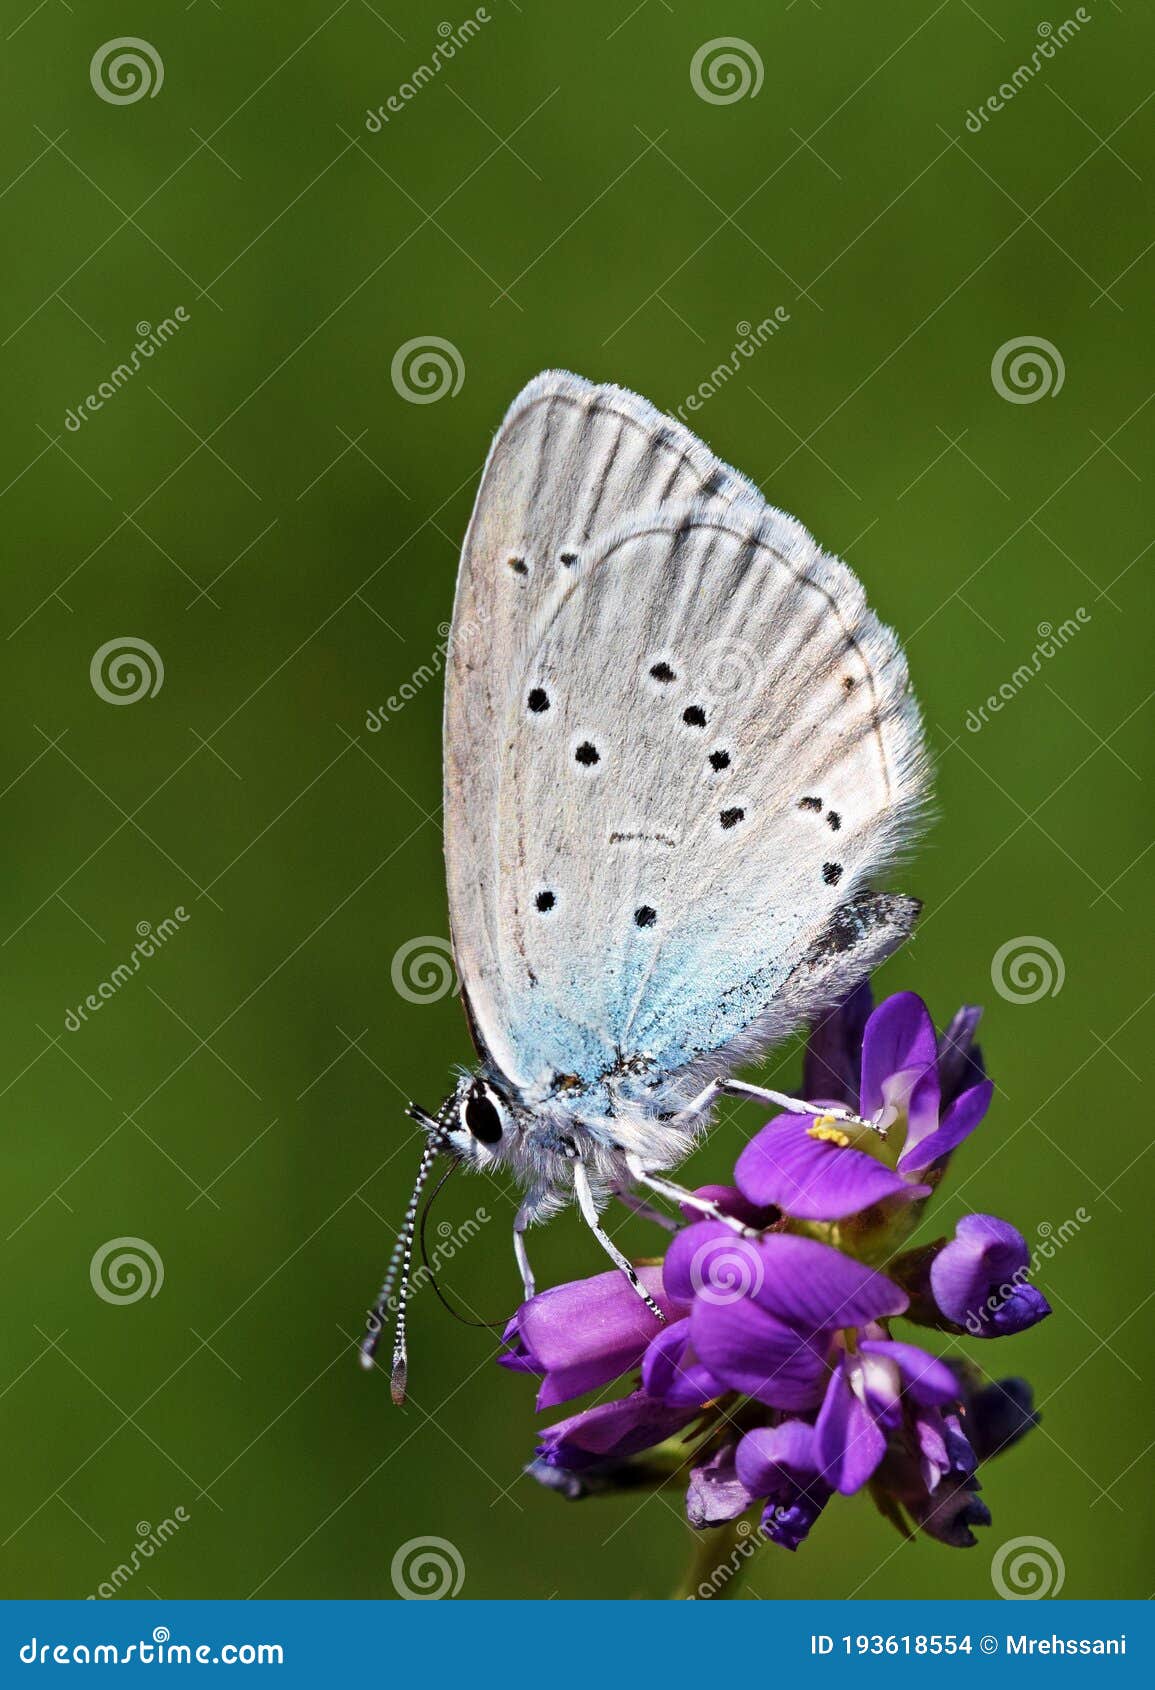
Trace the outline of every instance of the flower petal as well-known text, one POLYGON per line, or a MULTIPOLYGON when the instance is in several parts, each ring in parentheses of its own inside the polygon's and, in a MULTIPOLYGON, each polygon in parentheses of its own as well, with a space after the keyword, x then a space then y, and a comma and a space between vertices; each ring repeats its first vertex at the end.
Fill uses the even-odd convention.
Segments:
POLYGON ((977 1337, 995 1337, 1024 1330, 1052 1312, 1043 1295, 1027 1282, 1029 1254, 1025 1240, 1010 1224, 990 1215, 969 1215, 958 1221, 955 1238, 937 1254, 930 1268, 931 1287, 938 1306, 947 1317, 977 1337))
POLYGON ((737 1235, 721 1221, 698 1220, 678 1232, 674 1237, 665 1257, 662 1274, 668 1295, 679 1304, 688 1307, 703 1284, 702 1265, 708 1266, 714 1254, 713 1243, 737 1239, 737 1235))
POLYGON ((818 1468, 814 1427, 799 1420, 787 1420, 776 1427, 757 1428, 745 1434, 738 1446, 736 1456, 736 1472, 751 1495, 766 1497, 779 1494, 785 1480, 796 1482, 816 1476, 818 1468))
POLYGON ((795 1326, 800 1332, 813 1334, 843 1327, 854 1327, 904 1312, 909 1303, 905 1292, 879 1272, 815 1240, 787 1234, 768 1236, 757 1246, 764 1270, 762 1283, 750 1293, 753 1300, 765 1311, 795 1326))
POLYGON ((833 1491, 819 1480, 812 1480, 807 1488, 800 1488, 790 1501, 770 1501, 762 1515, 761 1528, 766 1537, 777 1546, 796 1551, 805 1540, 833 1491))
POLYGON ((888 1358, 896 1365, 901 1376, 904 1395, 921 1406, 940 1406, 957 1403, 961 1394, 957 1377, 947 1364, 917 1346, 890 1340, 864 1340, 858 1345, 862 1354, 888 1358))
POLYGON ((821 1478, 843 1494, 853 1494, 868 1482, 886 1453, 886 1437, 867 1408, 852 1390, 844 1367, 840 1366, 831 1377, 816 1423, 816 1450, 821 1478))
POLYGON ((814 1406, 819 1401, 825 1372, 825 1342, 805 1337, 748 1299, 715 1304, 698 1299, 690 1315, 690 1332, 696 1355, 713 1376, 727 1386, 781 1409, 801 1409, 814 1406))
POLYGON ((692 1356, 687 1357, 690 1334, 689 1319, 683 1319, 665 1327, 651 1340, 642 1363, 642 1384, 647 1393, 673 1406, 699 1406, 722 1392, 724 1388, 703 1365, 692 1356))
MULTIPOLYGON (((695 1189, 695 1195, 712 1201, 725 1213, 751 1226, 757 1227, 766 1226, 773 1217, 766 1209, 748 1201, 735 1185, 705 1185, 695 1189)), ((694 1223, 701 1219, 701 1211, 683 1203, 682 1212, 687 1222, 694 1223)))
POLYGON ((802 1097, 810 1101, 831 1099, 857 1111, 863 1032, 872 1007, 872 996, 869 980, 864 980, 833 1010, 821 1017, 810 1032, 803 1061, 802 1097))
MULTIPOLYGON (((874 1010, 865 1027, 863 1040, 860 1112, 869 1118, 889 1103, 904 1113, 917 1082, 933 1070, 937 1089, 937 1044, 932 1020, 925 1004, 915 993, 906 992, 893 995, 874 1010)), ((927 1080, 924 1101, 929 1104, 931 1083, 927 1080)))
POLYGON ((904 1174, 920 1172, 951 1152, 978 1126, 988 1110, 994 1089, 993 1082, 984 1080, 958 1095, 950 1106, 937 1128, 921 1136, 916 1132, 913 1114, 906 1146, 898 1164, 899 1171, 904 1174))
MULTIPOLYGON (((539 1409, 549 1408, 617 1378, 639 1363, 656 1328, 653 1317, 619 1271, 613 1271, 547 1289, 524 1304, 507 1329, 507 1339, 515 1337, 517 1348, 499 1361, 515 1371, 531 1371, 545 1377, 536 1403, 539 1409)), ((643 1267, 638 1270, 642 1282, 668 1318, 684 1312, 664 1292, 660 1267, 643 1267)))
POLYGON ((981 1388, 968 1399, 966 1419, 968 1436, 979 1461, 985 1461, 1011 1447, 1039 1422, 1040 1416, 1034 1409, 1032 1388, 1027 1381, 1019 1377, 1010 1377, 981 1388))
POLYGON ((775 1118, 745 1147, 736 1164, 735 1177, 742 1193, 754 1203, 772 1204, 799 1219, 838 1220, 857 1213, 888 1196, 909 1196, 909 1188, 899 1175, 872 1156, 860 1150, 811 1135, 818 1117, 787 1114, 775 1118))
POLYGON ((982 1054, 974 1039, 983 1011, 978 1006, 962 1006, 938 1041, 938 1067, 941 1090, 941 1106, 944 1112, 959 1094, 986 1077, 982 1054))
POLYGON ((640 1391, 623 1398, 587 1409, 542 1431, 537 1449, 540 1460, 548 1466, 579 1472, 589 1467, 619 1460, 664 1441, 691 1421, 697 1410, 673 1409, 640 1391))
POLYGON ((687 1518, 692 1526, 698 1528, 716 1525, 736 1519, 749 1508, 755 1499, 737 1474, 735 1463, 735 1445, 732 1441, 721 1447, 704 1463, 691 1469, 686 1499, 687 1518))
POLYGON ((921 1529, 934 1538, 950 1547, 973 1547, 978 1543, 971 1528, 989 1526, 991 1522, 990 1510, 976 1493, 979 1488, 977 1480, 970 1476, 951 1476, 923 1501, 912 1505, 912 1511, 921 1529))

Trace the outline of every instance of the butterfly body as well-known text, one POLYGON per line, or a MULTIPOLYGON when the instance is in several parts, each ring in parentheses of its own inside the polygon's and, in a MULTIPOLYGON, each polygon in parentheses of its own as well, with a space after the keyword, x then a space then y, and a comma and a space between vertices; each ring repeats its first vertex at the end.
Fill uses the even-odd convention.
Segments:
POLYGON ((915 901, 870 887, 911 841, 927 799, 928 773, 919 718, 900 645, 869 609, 856 576, 686 429, 628 391, 546 371, 517 397, 492 445, 463 547, 449 648, 444 729, 446 866, 453 945, 479 1065, 436 1116, 445 1150, 474 1165, 509 1165, 526 1188, 520 1229, 575 1197, 590 1225, 607 1197, 677 1165, 691 1149, 733 1073, 836 1000, 903 942, 918 915, 915 901))

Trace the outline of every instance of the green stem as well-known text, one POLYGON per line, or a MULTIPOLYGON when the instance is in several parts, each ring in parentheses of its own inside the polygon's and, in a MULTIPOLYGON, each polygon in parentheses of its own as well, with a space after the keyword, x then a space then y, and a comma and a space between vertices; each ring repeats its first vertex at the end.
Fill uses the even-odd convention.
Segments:
POLYGON ((755 1527, 745 1518, 717 1527, 704 1529, 695 1533, 694 1549, 688 1567, 672 1595, 675 1600, 731 1599, 736 1596, 747 1565, 756 1552, 759 1542, 755 1527))

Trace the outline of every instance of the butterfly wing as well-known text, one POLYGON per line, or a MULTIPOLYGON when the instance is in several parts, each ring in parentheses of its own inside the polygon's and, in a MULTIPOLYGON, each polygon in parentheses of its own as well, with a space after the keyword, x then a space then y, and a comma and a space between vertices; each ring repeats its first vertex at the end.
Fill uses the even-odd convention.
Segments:
POLYGON ((685 430, 624 391, 549 373, 517 399, 492 449, 465 544, 455 610, 446 704, 446 846, 454 946, 478 1041, 526 1098, 539 1100, 573 1078, 586 1086, 683 1070, 708 1052, 767 1041, 817 1005, 824 943, 864 885, 908 839, 927 784, 920 729, 900 648, 869 610, 855 576, 685 430))

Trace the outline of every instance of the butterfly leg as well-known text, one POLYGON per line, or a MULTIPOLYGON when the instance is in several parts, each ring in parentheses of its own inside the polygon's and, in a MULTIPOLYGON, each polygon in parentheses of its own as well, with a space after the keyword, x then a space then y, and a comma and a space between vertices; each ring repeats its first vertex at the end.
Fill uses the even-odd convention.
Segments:
POLYGON ((851 1111, 839 1106, 825 1107, 767 1088, 728 1078, 719 1078, 710 1082, 697 1097, 679 1111, 675 1119, 691 1121, 708 1109, 723 1095, 743 1100, 755 1100, 797 1114, 814 1115, 835 1122, 864 1127, 886 1138, 886 1127, 883 1122, 866 1120, 851 1111))
POLYGON ((513 1231, 513 1243, 515 1256, 522 1281, 525 1301, 531 1300, 535 1293, 535 1279, 529 1259, 525 1241, 525 1233, 532 1217, 531 1208, 531 1201, 528 1197, 519 1208, 515 1217, 513 1231))
POLYGON ((616 1194, 620 1202, 636 1214, 658 1225, 667 1231, 674 1232, 679 1229, 679 1222, 642 1198, 623 1183, 617 1187, 616 1194))
POLYGON ((673 1201, 684 1205, 709 1218, 719 1221, 744 1238, 756 1239, 760 1236, 759 1232, 721 1209, 713 1200, 701 1197, 697 1193, 647 1169, 635 1153, 626 1152, 626 1161, 630 1174, 634 1181, 673 1201))
POLYGON ((881 1137, 886 1137, 886 1127, 880 1122, 866 1120, 848 1109, 839 1106, 827 1107, 795 1098, 767 1088, 752 1085, 732 1079, 718 1081, 720 1091, 726 1095, 743 1100, 754 1100, 773 1105, 792 1113, 819 1116, 828 1120, 863 1127, 876 1132, 881 1137))
POLYGON ((632 1263, 618 1248, 600 1225, 586 1169, 580 1158, 573 1161, 574 1188, 576 1201, 583 1219, 601 1246, 626 1277, 632 1288, 659 1322, 664 1324, 666 1318, 641 1281, 632 1263))

